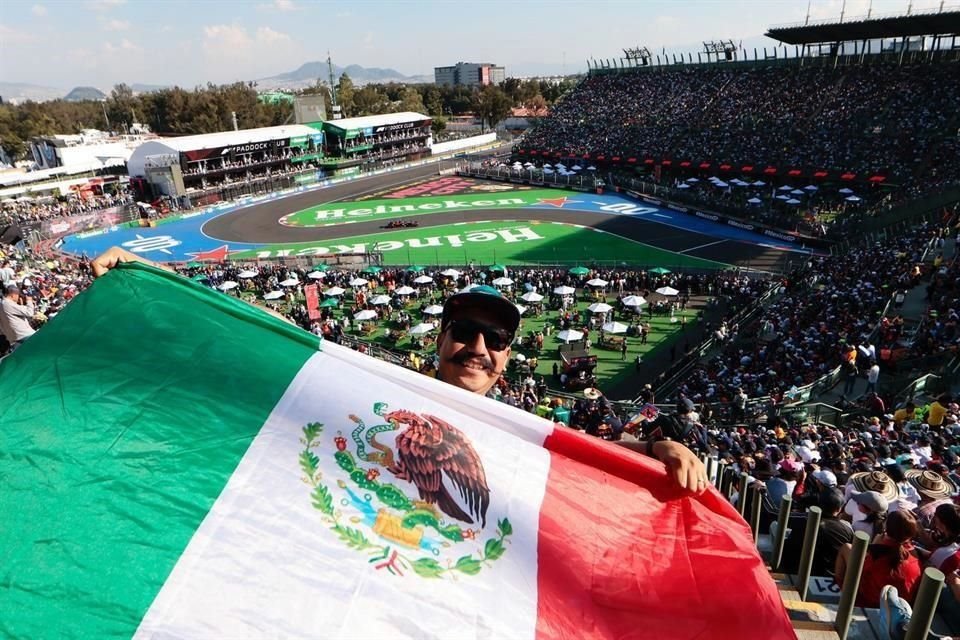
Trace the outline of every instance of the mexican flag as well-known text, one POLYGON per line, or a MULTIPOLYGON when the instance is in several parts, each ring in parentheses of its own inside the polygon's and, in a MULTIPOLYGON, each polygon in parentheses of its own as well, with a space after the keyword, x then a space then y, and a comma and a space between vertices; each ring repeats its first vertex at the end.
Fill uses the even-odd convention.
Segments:
POLYGON ((324 341, 225 295, 161 270, 129 263, 101 278, 0 366, 0 636, 15 638, 783 638, 794 637, 775 586, 768 576, 742 519, 713 491, 697 498, 679 494, 658 463, 512 408, 324 341))

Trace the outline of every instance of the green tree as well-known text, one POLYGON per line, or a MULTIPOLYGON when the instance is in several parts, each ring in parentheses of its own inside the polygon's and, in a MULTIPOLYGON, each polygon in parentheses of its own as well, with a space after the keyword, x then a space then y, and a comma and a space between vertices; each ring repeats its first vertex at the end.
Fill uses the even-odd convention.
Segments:
POLYGON ((420 93, 414 87, 407 87, 402 91, 400 98, 399 111, 410 112, 423 113, 427 111, 426 107, 420 93))
POLYGON ((441 116, 432 116, 431 128, 434 138, 447 129, 447 123, 446 119, 441 116))
POLYGON ((508 115, 512 107, 511 101, 501 88, 492 85, 488 85, 481 90, 477 96, 475 105, 477 114, 481 117, 481 121, 486 123, 492 129, 508 115))
POLYGON ((341 111, 344 117, 354 116, 354 98, 355 92, 354 83, 346 73, 343 73, 338 81, 336 89, 336 95, 338 103, 341 107, 341 111))

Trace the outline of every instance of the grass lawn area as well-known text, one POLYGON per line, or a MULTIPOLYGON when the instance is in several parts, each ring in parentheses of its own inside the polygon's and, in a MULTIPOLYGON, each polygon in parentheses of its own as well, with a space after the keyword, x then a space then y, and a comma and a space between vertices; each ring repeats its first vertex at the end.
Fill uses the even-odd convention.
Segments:
MULTIPOLYGON (((650 322, 652 329, 647 344, 641 345, 640 337, 625 337, 628 347, 626 358, 621 360, 620 351, 596 347, 599 337, 598 331, 590 331, 591 353, 598 357, 596 372, 599 388, 603 390, 621 381, 634 371, 636 356, 641 353, 646 360, 655 349, 668 349, 671 343, 677 344, 677 353, 683 353, 683 331, 691 335, 700 329, 698 313, 689 309, 676 315, 676 322, 671 322, 670 316, 654 315, 651 320, 645 310, 640 317, 645 322, 650 322), (685 325, 679 320, 682 315, 685 320, 685 325)), ((560 364, 558 348, 562 343, 557 339, 559 311, 545 311, 538 317, 529 317, 524 314, 518 335, 525 335, 542 330, 547 323, 554 323, 553 335, 545 337, 543 350, 538 358, 537 373, 544 376, 551 388, 558 388, 559 384, 551 381, 552 367, 555 362, 560 364)), ((363 335, 353 325, 348 335, 400 352, 408 352, 414 349, 413 342, 408 337, 393 345, 384 338, 384 329, 396 327, 391 323, 382 320, 374 333, 363 335)), ((340 318, 346 313, 352 313, 352 299, 348 297, 342 307, 334 311, 334 316, 340 318)), ((533 350, 514 346, 513 354, 522 353, 529 358, 537 355, 533 350)), ((414 324, 419 320, 414 314, 423 298, 408 306, 414 324)), ((577 311, 583 313, 594 300, 582 301, 576 305, 577 311)), ((417 352, 421 355, 430 355, 436 350, 431 346, 417 352)), ((608 295, 606 301, 612 304, 616 300, 616 295, 608 295)), ((619 315, 616 321, 627 323, 619 315)), ((386 292, 380 287, 377 292, 386 292)))
POLYGON ((602 231, 562 223, 519 220, 460 223, 427 228, 416 228, 315 242, 264 246, 259 249, 230 254, 231 261, 275 257, 280 252, 287 256, 307 256, 346 252, 381 251, 386 265, 419 265, 515 264, 628 264, 635 268, 662 266, 671 269, 724 269, 729 265, 669 251, 602 231))

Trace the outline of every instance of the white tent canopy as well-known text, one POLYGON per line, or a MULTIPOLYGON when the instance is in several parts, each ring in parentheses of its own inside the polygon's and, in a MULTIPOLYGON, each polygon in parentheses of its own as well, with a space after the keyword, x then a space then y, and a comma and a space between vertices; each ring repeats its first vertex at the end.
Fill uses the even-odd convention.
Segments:
POLYGON ((414 279, 414 283, 419 284, 429 284, 433 283, 433 278, 426 275, 422 275, 414 279))
POLYGON ((422 335, 430 332, 434 330, 434 325, 430 323, 421 323, 410 329, 409 334, 412 335, 422 335))
POLYGON ((273 300, 283 298, 285 294, 281 291, 272 291, 267 293, 263 297, 267 300, 273 300))
POLYGON ((602 325, 603 331, 614 334, 620 334, 625 333, 628 329, 628 325, 618 322, 609 322, 602 325))
POLYGON ((575 292, 575 288, 567 286, 557 286, 552 292, 558 295, 571 295, 575 292))
POLYGON ((370 301, 371 304, 376 306, 389 304, 391 300, 390 296, 381 294, 373 297, 370 301))
POLYGON ((593 313, 606 313, 612 310, 612 306, 608 304, 604 303, 594 303, 589 306, 588 310, 593 313))
POLYGON ((424 314, 429 315, 440 315, 443 311, 443 307, 440 305, 431 305, 426 307, 423 311, 424 314))
POLYGON ((530 302, 538 302, 543 300, 543 295, 537 293, 533 291, 530 291, 520 296, 523 301, 530 302))
POLYGON ((349 281, 349 285, 353 287, 360 287, 367 286, 370 282, 366 279, 362 278, 354 278, 349 281))
POLYGON ((334 286, 323 292, 325 296, 339 296, 345 294, 345 289, 334 286))
POLYGON ((371 320, 377 318, 377 313, 372 310, 362 310, 353 316, 355 320, 362 321, 371 320))
POLYGON ((597 287, 604 287, 608 285, 608 281, 599 278, 595 278, 587 281, 586 283, 588 286, 597 287))
POLYGON ((228 291, 233 289, 239 286, 237 282, 233 281, 225 281, 216 287, 222 291, 228 291))
POLYGON ((582 339, 583 335, 582 331, 568 329, 561 331, 557 334, 558 339, 565 343, 582 339))
POLYGON ((411 287, 407 286, 402 286, 397 288, 395 292, 397 295, 404 296, 413 294, 416 290, 411 287))
POLYGON ((622 302, 625 306, 630 307, 638 307, 644 304, 646 304, 646 300, 642 296, 631 295, 623 298, 622 302))
POLYGON ((678 295, 679 291, 677 289, 667 286, 656 289, 656 293, 666 296, 673 296, 678 295))

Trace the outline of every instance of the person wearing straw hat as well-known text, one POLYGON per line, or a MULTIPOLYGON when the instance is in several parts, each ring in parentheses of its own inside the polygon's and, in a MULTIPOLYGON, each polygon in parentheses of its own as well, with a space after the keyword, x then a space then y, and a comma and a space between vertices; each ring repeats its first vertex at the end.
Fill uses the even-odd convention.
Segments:
POLYGON ((935 512, 939 505, 952 503, 951 497, 956 492, 956 488, 950 480, 933 471, 912 469, 905 472, 907 480, 914 488, 920 496, 920 503, 914 511, 921 525, 925 529, 930 526, 935 512))

